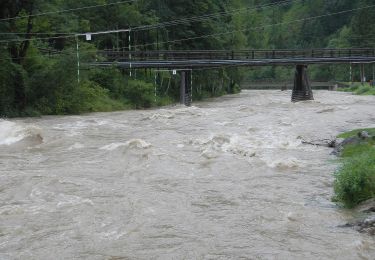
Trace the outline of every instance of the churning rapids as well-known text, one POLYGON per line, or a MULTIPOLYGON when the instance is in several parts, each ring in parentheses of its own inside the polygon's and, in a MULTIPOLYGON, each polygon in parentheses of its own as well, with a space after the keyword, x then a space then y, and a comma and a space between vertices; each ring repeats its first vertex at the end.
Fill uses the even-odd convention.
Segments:
POLYGON ((329 148, 302 145, 301 138, 311 140, 330 138, 343 131, 364 127, 375 127, 375 98, 327 91, 315 91, 316 101, 293 104, 290 100, 291 92, 269 91, 245 91, 241 94, 219 98, 187 108, 179 106, 154 110, 90 114, 82 116, 46 117, 34 119, 0 120, 0 259, 318 259, 375 259, 375 238, 339 226, 353 219, 353 213, 339 208, 331 201, 332 193, 333 173, 337 166, 329 148))

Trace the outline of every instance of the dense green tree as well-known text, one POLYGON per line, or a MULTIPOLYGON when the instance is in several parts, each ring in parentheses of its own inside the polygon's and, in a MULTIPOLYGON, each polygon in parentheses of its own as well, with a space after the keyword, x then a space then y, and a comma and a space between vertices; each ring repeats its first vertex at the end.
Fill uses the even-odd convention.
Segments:
MULTIPOLYGON (((140 107, 147 107, 179 97, 177 77, 164 72, 135 70, 129 78, 129 71, 116 68, 101 69, 85 66, 85 63, 103 59, 96 51, 104 49, 129 50, 153 50, 159 49, 178 50, 217 49, 221 50, 301 48, 324 48, 375 47, 375 31, 372 20, 374 0, 353 1, 349 0, 290 0, 141 0, 119 4, 114 0, 1 0, 0 5, 0 116, 24 115, 37 113, 51 114, 77 113, 87 111, 119 109, 125 106, 140 107), (91 42, 86 42, 83 37, 75 37, 76 33, 103 31, 116 29, 132 29, 128 32, 94 35, 91 42), (77 42, 80 50, 80 81, 78 82, 77 42), (158 96, 155 103, 154 88, 155 81, 158 96), (81 7, 94 5, 98 7, 81 9, 81 7)), ((265 67, 256 69, 223 68, 218 70, 193 71, 194 89, 194 99, 236 92, 242 80, 267 79, 277 79, 286 80, 293 77, 292 68, 265 67)), ((312 66, 311 75, 313 79, 328 80, 333 79, 348 80, 348 66, 312 66)))

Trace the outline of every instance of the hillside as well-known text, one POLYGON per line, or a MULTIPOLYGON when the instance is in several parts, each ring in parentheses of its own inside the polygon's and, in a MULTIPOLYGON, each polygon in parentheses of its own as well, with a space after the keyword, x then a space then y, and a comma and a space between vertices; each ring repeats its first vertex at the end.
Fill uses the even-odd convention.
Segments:
MULTIPOLYGON (((239 0, 140 0, 136 1, 86 0, 81 1, 63 0, 2 0, 0 6, 0 116, 18 116, 48 114, 65 114, 122 109, 131 107, 140 108, 171 103, 179 98, 178 77, 168 72, 141 70, 133 71, 131 77, 129 71, 115 68, 100 69, 89 67, 84 63, 103 59, 96 51, 105 49, 126 50, 185 50, 216 49, 220 50, 263 49, 375 47, 375 30, 372 19, 375 8, 375 1, 367 0, 354 1, 348 0, 297 0, 293 1, 239 0), (86 32, 106 32, 93 35, 91 41, 87 41, 81 34, 86 32), (77 81, 77 43, 79 47, 80 75, 77 81), (155 81, 157 86, 157 98, 153 98, 155 81)), ((193 71, 194 82, 193 97, 197 99, 236 92, 244 79, 249 80, 269 79, 280 80, 291 79, 294 68, 286 67, 267 67, 254 69, 233 67, 213 70, 193 71)), ((348 65, 336 66, 311 66, 310 77, 319 80, 349 80, 348 65)), ((355 77, 359 78, 359 72, 355 70, 355 77)), ((371 65, 367 69, 370 75, 371 65)))

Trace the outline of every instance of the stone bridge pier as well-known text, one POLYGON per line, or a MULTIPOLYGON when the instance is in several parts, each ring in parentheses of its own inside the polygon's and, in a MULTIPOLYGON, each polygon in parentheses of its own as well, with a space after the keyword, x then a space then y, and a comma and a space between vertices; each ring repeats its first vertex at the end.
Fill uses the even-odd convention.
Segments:
POLYGON ((292 102, 296 102, 310 100, 314 100, 313 94, 308 77, 307 72, 307 65, 296 65, 296 69, 294 82, 294 86, 292 94, 292 102))

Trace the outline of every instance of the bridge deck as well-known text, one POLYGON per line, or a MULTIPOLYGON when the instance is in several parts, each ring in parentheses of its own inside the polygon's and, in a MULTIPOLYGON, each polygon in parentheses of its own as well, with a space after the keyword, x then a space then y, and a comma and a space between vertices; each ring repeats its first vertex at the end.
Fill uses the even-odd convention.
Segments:
POLYGON ((116 65, 121 67, 130 68, 200 68, 211 67, 234 66, 256 66, 279 65, 316 64, 364 63, 371 63, 375 62, 375 49, 322 49, 300 50, 255 50, 233 51, 210 50, 206 51, 133 51, 102 51, 98 53, 108 59, 104 62, 91 63, 90 65, 97 66, 109 66, 116 65))

